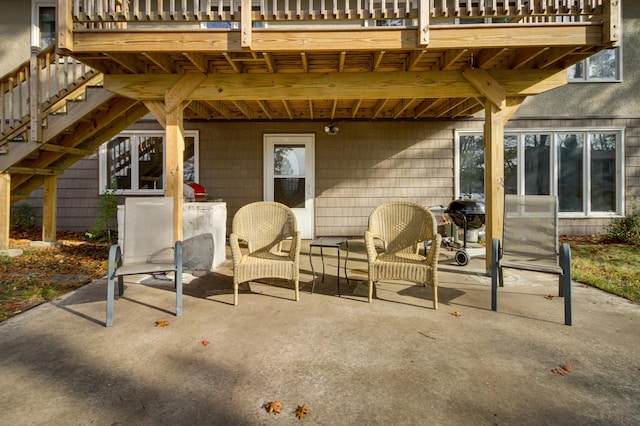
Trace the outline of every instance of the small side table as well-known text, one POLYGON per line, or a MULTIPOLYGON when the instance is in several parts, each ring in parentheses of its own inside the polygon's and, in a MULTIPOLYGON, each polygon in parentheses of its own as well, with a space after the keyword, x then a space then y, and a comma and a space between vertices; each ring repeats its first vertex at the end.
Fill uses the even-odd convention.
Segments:
POLYGON ((313 294, 316 278, 312 260, 312 252, 314 247, 319 247, 322 263, 322 282, 324 282, 325 270, 323 252, 323 248, 335 248, 337 251, 337 257, 338 261, 337 266, 337 274, 338 294, 341 298, 340 285, 340 247, 344 244, 346 248, 346 254, 344 264, 345 278, 349 284, 349 279, 347 273, 347 264, 349 252, 349 248, 347 238, 341 237, 321 237, 321 238, 314 240, 310 243, 309 254, 309 258, 312 270, 313 280, 311 294, 313 294))

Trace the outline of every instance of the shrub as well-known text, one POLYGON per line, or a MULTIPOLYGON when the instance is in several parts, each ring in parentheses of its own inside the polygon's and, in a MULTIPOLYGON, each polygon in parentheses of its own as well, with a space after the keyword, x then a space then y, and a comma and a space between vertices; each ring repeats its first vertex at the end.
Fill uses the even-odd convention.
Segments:
POLYGON ((24 231, 28 230, 36 225, 36 217, 33 211, 33 207, 27 203, 20 203, 15 205, 11 208, 10 215, 10 229, 18 231, 24 231))
POLYGON ((116 216, 118 204, 118 200, 114 190, 107 190, 104 194, 100 196, 99 209, 99 214, 96 218, 96 220, 90 231, 85 234, 91 240, 105 241, 110 243, 112 239, 111 231, 108 226, 110 220, 116 216))
POLYGON ((606 235, 608 240, 615 242, 640 246, 640 198, 635 198, 631 200, 630 207, 630 211, 626 217, 613 219, 606 228, 606 235))

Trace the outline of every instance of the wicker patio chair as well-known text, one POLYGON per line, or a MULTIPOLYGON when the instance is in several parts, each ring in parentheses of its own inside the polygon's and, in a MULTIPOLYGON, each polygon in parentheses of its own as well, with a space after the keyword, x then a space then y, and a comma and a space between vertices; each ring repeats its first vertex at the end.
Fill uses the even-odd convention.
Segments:
POLYGON ((438 284, 437 275, 437 265, 442 237, 436 232, 436 221, 434 215, 426 208, 418 204, 407 202, 390 202, 376 207, 369 216, 368 229, 365 233, 365 243, 367 252, 369 277, 368 288, 368 302, 372 301, 374 283, 381 280, 403 280, 423 285, 430 285, 433 290, 433 306, 436 310, 438 306, 437 288, 438 284), (432 241, 424 255, 419 254, 419 247, 423 241, 432 241), (382 251, 378 252, 375 241, 382 240, 382 251))
POLYGON ((509 195, 505 195, 505 209, 502 241, 495 237, 492 242, 492 310, 497 312, 497 304, 498 286, 504 287, 503 268, 509 268, 559 274, 559 296, 564 298, 565 325, 571 325, 571 258, 570 247, 567 243, 559 246, 558 233, 558 206, 557 197, 545 195, 509 195))
POLYGON ((263 201, 252 203, 241 207, 233 218, 230 242, 233 264, 234 306, 238 301, 238 287, 240 283, 265 278, 280 278, 294 281, 295 293, 295 300, 299 301, 299 264, 301 235, 297 228, 296 218, 292 210, 288 207, 280 203, 263 201), (281 248, 283 240, 291 238, 291 245, 288 252, 282 252, 281 248), (241 247, 241 241, 246 243, 246 247, 241 247))
POLYGON ((115 283, 116 277, 118 282, 119 296, 124 294, 123 276, 132 275, 173 271, 175 275, 176 307, 176 316, 180 316, 182 312, 182 241, 174 242, 173 228, 174 206, 172 197, 131 197, 125 199, 124 222, 124 236, 122 247, 116 243, 110 247, 108 266, 107 301, 106 326, 112 326, 113 318, 115 283))

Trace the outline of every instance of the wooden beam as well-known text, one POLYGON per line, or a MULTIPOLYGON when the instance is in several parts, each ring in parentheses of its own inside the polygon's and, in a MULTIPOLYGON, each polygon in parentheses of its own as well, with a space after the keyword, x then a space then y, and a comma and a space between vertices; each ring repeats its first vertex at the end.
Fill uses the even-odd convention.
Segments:
MULTIPOLYGON (((488 25, 434 25, 429 30, 429 48, 436 50, 452 49, 519 48, 523 46, 538 47, 601 45, 603 41, 603 29, 601 23, 575 22, 570 25, 547 23, 508 26, 488 25)), ((363 30, 349 28, 342 31, 331 30, 327 31, 279 30, 257 31, 252 34, 251 49, 255 51, 282 52, 306 51, 343 51, 345 46, 349 46, 349 51, 395 50, 424 48, 419 39, 419 32, 414 28, 381 27, 381 29, 370 28, 363 30)), ((139 30, 110 32, 90 31, 74 33, 73 48, 74 53, 113 52, 185 52, 189 51, 217 53, 229 51, 242 51, 241 33, 237 31, 226 32, 194 31, 173 32, 154 29, 146 31, 139 30)))
POLYGON ((106 55, 111 58, 127 71, 134 73, 145 73, 147 70, 145 64, 134 58, 133 56, 120 53, 110 53, 106 55))
POLYGON ((141 53, 162 70, 167 73, 172 73, 176 72, 174 60, 173 62, 168 55, 153 53, 155 52, 143 52, 141 53))
POLYGON ((94 151, 69 147, 62 146, 54 144, 44 144, 39 148, 43 151, 63 153, 63 154, 79 156, 84 157, 93 154, 94 151))
POLYGON ((265 114, 270 120, 273 119, 273 112, 269 107, 266 102, 266 101, 257 100, 257 102, 260 107, 265 114))
POLYGON ((468 52, 468 49, 459 49, 455 50, 449 50, 445 51, 444 55, 441 56, 440 66, 440 70, 444 71, 448 71, 462 56, 468 52))
POLYGON ((205 101, 206 104, 215 110, 228 120, 232 118, 233 114, 232 113, 222 102, 223 101, 205 101))
POLYGON ((196 52, 184 52, 183 54, 200 72, 204 73, 208 73, 208 63, 206 58, 204 54, 196 52))
POLYGON ((414 99, 402 99, 398 105, 393 109, 393 118, 395 119, 397 118, 408 108, 416 101, 415 97, 414 99))
POLYGON ((10 223, 11 190, 11 177, 9 173, 0 173, 0 250, 9 250, 10 223))
POLYGON ((293 119, 293 112, 289 103, 287 100, 283 100, 282 102, 285 109, 289 118, 289 119, 293 119))
POLYGON ((166 128, 166 116, 164 103, 161 101, 153 101, 149 100, 143 102, 148 109, 164 130, 166 128))
POLYGON ((506 107, 504 111, 504 123, 505 125, 517 111, 527 97, 517 97, 515 98, 508 98, 506 103, 506 107))
POLYGON ((42 241, 47 242, 55 242, 57 239, 57 176, 46 176, 44 179, 43 204, 42 233, 42 241))
POLYGON ((59 170, 48 169, 44 168, 26 167, 21 167, 15 166, 9 168, 8 172, 12 174, 38 175, 47 176, 54 176, 62 174, 63 172, 59 170))
POLYGON ((503 96, 525 96, 538 94, 566 84, 567 80, 566 70, 547 70, 487 71, 470 69, 462 73, 454 71, 410 72, 308 73, 292 74, 205 74, 197 73, 180 75, 174 74, 141 75, 127 74, 109 74, 104 76, 104 84, 107 89, 122 96, 139 100, 163 100, 167 89, 176 86, 181 79, 193 79, 183 92, 184 99, 201 100, 302 100, 315 99, 322 100, 327 98, 327 88, 331 88, 331 99, 352 99, 413 98, 420 97, 439 98, 489 96, 496 101, 503 96))
POLYGON ((486 270, 491 271, 491 258, 492 246, 491 241, 495 238, 502 239, 504 208, 504 117, 503 110, 499 108, 491 101, 486 101, 485 108, 484 143, 485 159, 485 221, 487 242, 486 249, 486 270))
POLYGON ((270 73, 274 73, 277 72, 277 66, 273 57, 269 52, 263 52, 262 54, 265 62, 265 64, 270 73))
POLYGON ((478 69, 472 69, 470 68, 463 71, 462 74, 479 92, 495 105, 501 109, 504 108, 506 99, 506 90, 486 71, 478 69))
POLYGON ((414 71, 414 70, 417 66, 422 58, 422 56, 428 51, 426 50, 422 50, 418 51, 412 51, 409 56, 407 68, 407 71, 414 71))
POLYGON ((232 101, 232 102, 235 106, 246 118, 250 120, 253 118, 253 114, 251 109, 245 102, 237 100, 238 101, 232 101))
POLYGON ((189 98, 190 94, 206 79, 206 75, 202 73, 186 73, 180 77, 178 82, 172 86, 165 94, 165 107, 168 112, 180 107, 185 100, 194 98, 189 98))
POLYGON ((174 198, 174 241, 182 241, 183 237, 183 173, 184 141, 183 112, 182 108, 175 108, 166 112, 166 153, 165 157, 166 183, 165 196, 174 198))

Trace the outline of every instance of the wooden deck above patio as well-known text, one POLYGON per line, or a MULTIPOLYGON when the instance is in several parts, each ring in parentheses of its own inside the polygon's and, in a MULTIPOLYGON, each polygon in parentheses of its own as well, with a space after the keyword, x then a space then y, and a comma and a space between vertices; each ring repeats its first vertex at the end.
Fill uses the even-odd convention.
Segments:
POLYGON ((204 75, 186 98, 185 118, 211 120, 281 120, 422 119, 467 117, 483 109, 487 90, 496 90, 512 104, 519 104, 527 96, 534 95, 566 83, 566 68, 599 51, 616 45, 621 37, 619 0, 420 0, 296 0, 275 1, 271 0, 60 0, 58 49, 105 74, 105 88, 123 96, 145 100, 164 100, 164 94, 185 72, 204 75))

